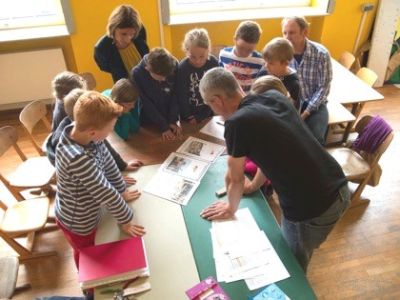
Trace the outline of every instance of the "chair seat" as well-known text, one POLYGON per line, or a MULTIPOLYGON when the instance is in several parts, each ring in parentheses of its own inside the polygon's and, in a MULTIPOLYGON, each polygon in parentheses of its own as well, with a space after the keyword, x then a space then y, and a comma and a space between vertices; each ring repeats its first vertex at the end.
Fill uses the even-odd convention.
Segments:
POLYGON ((41 156, 39 157, 34 157, 30 158, 22 163, 18 167, 8 178, 9 181, 12 186, 29 188, 30 187, 37 187, 47 185, 51 179, 55 174, 55 168, 51 164, 47 157, 41 156), (35 176, 32 176, 32 170, 36 170, 35 176))
POLYGON ((344 173, 346 177, 349 181, 363 179, 369 173, 370 169, 369 165, 358 153, 351 149, 347 148, 333 148, 331 149, 327 149, 328 153, 332 155, 342 168, 344 173))
POLYGON ((0 257, 0 299, 11 299, 15 289, 17 280, 19 263, 18 258, 13 256, 7 257, 0 257))
POLYGON ((28 232, 35 231, 40 229, 46 224, 48 215, 49 205, 49 199, 46 197, 39 197, 19 202, 8 208, 3 216, 3 220, 0 226, 0 230, 11 235, 17 236, 28 232))

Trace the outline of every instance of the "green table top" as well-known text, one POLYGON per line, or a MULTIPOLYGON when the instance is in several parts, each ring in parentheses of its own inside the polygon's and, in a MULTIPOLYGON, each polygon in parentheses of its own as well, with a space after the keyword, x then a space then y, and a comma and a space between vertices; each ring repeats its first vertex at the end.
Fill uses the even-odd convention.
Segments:
MULTIPOLYGON (((211 275, 216 278, 214 259, 212 253, 212 247, 210 231, 211 222, 205 220, 200 217, 200 213, 203 209, 216 200, 215 191, 224 186, 224 178, 227 166, 226 157, 221 157, 209 168, 200 185, 187 206, 182 206, 182 209, 197 269, 201 280, 206 278, 211 275)), ((294 256, 288 247, 283 237, 280 229, 273 214, 261 192, 256 192, 249 196, 242 198, 239 208, 248 207, 261 230, 265 232, 283 263, 290 274, 289 278, 276 283, 291 299, 317 299, 303 271, 298 264, 294 256)), ((233 300, 243 300, 248 299, 248 296, 257 294, 261 289, 253 291, 249 291, 244 280, 240 280, 232 283, 219 283, 222 287, 233 300)))

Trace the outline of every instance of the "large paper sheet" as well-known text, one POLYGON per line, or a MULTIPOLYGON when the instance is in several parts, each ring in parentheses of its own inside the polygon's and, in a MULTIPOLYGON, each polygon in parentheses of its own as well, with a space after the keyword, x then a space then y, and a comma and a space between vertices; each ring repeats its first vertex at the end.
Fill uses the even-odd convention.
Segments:
POLYGON ((261 287, 287 278, 290 276, 273 247, 265 233, 261 231, 248 208, 244 208, 237 211, 233 220, 221 221, 213 221, 211 231, 212 243, 218 281, 230 282, 245 279, 247 285, 250 290, 257 289, 261 287))
POLYGON ((159 170, 146 186, 144 190, 146 192, 182 205, 186 205, 190 199, 197 188, 200 182, 187 179, 186 178, 165 172, 160 172, 159 170))
POLYGON ((214 116, 200 131, 200 132, 205 134, 219 139, 223 141, 225 140, 224 137, 224 131, 225 129, 224 124, 224 120, 219 116, 214 116))

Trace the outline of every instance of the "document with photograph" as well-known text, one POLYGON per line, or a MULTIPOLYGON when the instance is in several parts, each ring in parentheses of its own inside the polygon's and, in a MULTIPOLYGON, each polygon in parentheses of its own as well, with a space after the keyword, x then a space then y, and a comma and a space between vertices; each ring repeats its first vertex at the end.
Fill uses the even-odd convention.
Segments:
POLYGON ((206 161, 211 162, 215 161, 218 156, 224 151, 225 147, 218 144, 213 143, 205 141, 204 140, 192 137, 189 137, 176 152, 182 153, 195 158, 206 161))
POLYGON ((164 171, 184 177, 192 180, 196 180, 196 181, 200 180, 207 170, 209 166, 209 163, 195 159, 191 157, 177 153, 171 153, 164 163, 163 163, 161 167, 164 171))
POLYGON ((224 121, 221 116, 215 116, 202 128, 201 128, 200 132, 207 135, 217 138, 223 141, 225 140, 224 137, 224 133, 225 129, 224 125, 224 121))
POLYGON ((199 185, 200 181, 196 181, 192 180, 170 173, 159 170, 146 186, 144 190, 146 192, 182 205, 186 205, 199 185))
POLYGON ((290 275, 264 232, 260 230, 253 216, 248 208, 242 208, 237 211, 234 217, 230 220, 213 221, 210 231, 213 249, 213 255, 215 262, 216 274, 219 282, 231 282, 244 279, 249 290, 254 290, 275 282, 288 278, 290 275))

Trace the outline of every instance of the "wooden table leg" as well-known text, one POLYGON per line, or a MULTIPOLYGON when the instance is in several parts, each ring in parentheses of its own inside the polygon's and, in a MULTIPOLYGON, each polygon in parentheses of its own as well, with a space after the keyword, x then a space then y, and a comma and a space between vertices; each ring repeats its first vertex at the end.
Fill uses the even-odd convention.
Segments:
POLYGON ((351 122, 348 122, 348 123, 345 129, 342 140, 342 143, 346 143, 349 136, 356 121, 357 121, 360 114, 363 108, 365 103, 353 103, 351 113, 355 116, 355 120, 351 122))

